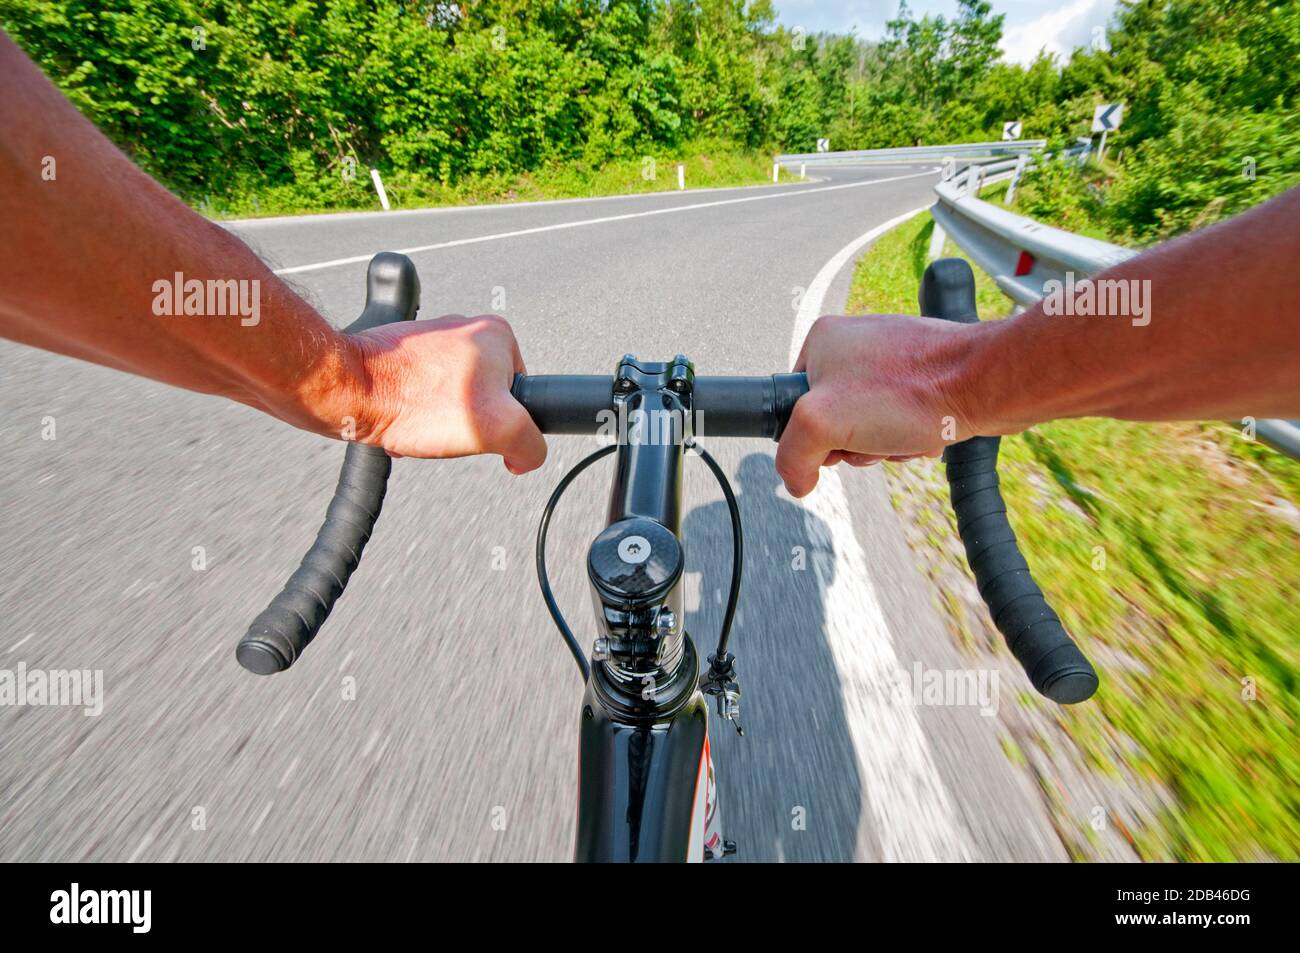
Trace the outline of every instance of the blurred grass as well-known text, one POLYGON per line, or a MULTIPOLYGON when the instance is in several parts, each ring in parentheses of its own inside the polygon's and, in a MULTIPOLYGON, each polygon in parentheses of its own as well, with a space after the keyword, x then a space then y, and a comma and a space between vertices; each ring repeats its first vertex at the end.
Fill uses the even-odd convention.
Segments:
MULTIPOLYGON (((1003 440, 1000 471, 1013 525, 1050 601, 1099 669, 1103 684, 1093 703, 1058 710, 1057 721, 1073 739, 1087 768, 1113 778, 1124 774, 1158 782, 1173 797, 1173 805, 1151 805, 1157 824, 1131 832, 1133 847, 1148 861, 1300 860, 1300 748, 1297 744, 1300 607, 1300 464, 1244 437, 1236 427, 1215 423, 1151 425, 1088 419, 1054 422, 1003 440)), ((882 237, 856 266, 848 312, 917 312, 916 296, 934 223, 921 215, 882 237)), ((924 529, 930 558, 952 559, 955 528, 944 492, 935 487, 924 529)), ((985 319, 1005 316, 1011 304, 976 267, 980 315, 985 319)), ((960 614, 959 600, 940 597, 944 612, 960 614)), ((943 254, 961 256, 950 241, 943 254)))
MULTIPOLYGON (((405 209, 620 195, 677 190, 677 164, 684 164, 687 190, 771 183, 773 158, 767 153, 736 151, 732 144, 705 140, 685 145, 675 152, 656 156, 617 160, 595 167, 579 161, 551 163, 535 172, 518 175, 482 175, 466 177, 452 184, 431 177, 408 173, 380 173, 393 209, 405 209)), ((196 207, 201 213, 220 219, 352 210, 380 210, 367 168, 358 168, 350 181, 319 179, 205 200, 196 207)), ((783 169, 781 182, 799 181, 783 169)))

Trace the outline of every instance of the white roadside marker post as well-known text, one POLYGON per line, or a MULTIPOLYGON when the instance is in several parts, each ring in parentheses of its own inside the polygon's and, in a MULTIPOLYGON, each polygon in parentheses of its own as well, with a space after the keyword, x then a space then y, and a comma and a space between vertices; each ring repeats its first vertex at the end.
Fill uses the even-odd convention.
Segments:
POLYGON ((382 208, 386 211, 390 210, 390 204, 379 173, 378 169, 370 168, 370 174, 381 204, 382 208))
POLYGON ((773 182, 778 184, 779 180, 779 163, 774 162, 773 171, 773 182))
POLYGON ((800 168, 800 179, 806 179, 806 163, 801 163, 800 168))
POLYGON ((684 164, 679 163, 677 167, 678 179, 678 186, 679 190, 685 190, 684 164))

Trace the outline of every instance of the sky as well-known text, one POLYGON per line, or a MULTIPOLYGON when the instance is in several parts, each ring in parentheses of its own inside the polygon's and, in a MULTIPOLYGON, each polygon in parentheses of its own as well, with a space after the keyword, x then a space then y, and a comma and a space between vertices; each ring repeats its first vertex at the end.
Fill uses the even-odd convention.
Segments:
MULTIPOLYGON (((1029 63, 1042 48, 1064 59, 1074 47, 1089 45, 1095 27, 1104 27, 1114 10, 1117 0, 991 0, 994 12, 1005 14, 1002 47, 1005 59, 1012 62, 1029 63)), ((865 40, 883 37, 885 23, 895 15, 899 0, 773 0, 781 22, 788 27, 802 26, 807 34, 825 31, 845 33, 854 31, 865 40)), ((952 17, 957 9, 957 0, 909 0, 908 5, 916 18, 928 13, 952 17)))

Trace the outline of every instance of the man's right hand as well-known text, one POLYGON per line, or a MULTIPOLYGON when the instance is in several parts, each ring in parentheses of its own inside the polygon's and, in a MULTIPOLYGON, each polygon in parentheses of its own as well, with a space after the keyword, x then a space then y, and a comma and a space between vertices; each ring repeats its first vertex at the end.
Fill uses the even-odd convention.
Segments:
POLYGON ((962 326, 934 319, 888 315, 856 317, 822 317, 811 327, 794 370, 807 372, 811 390, 797 402, 778 448, 775 467, 792 496, 804 497, 816 486, 820 468, 843 462, 862 467, 884 460, 904 460, 922 456, 938 456, 947 444, 976 433, 962 405, 957 370, 978 326, 962 326))

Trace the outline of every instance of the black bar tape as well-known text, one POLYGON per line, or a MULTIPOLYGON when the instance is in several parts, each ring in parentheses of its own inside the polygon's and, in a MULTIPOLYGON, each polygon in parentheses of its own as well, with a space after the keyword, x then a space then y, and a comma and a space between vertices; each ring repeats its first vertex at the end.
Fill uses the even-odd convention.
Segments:
MULTIPOLYGON (((383 449, 353 443, 348 445, 335 492, 315 541, 283 588, 257 617, 237 646, 236 659, 246 669, 257 674, 272 674, 285 670, 298 659, 317 634, 356 569, 380 513, 391 468, 391 459, 383 449)), ((345 332, 356 333, 385 324, 414 319, 419 305, 419 279, 413 263, 403 255, 385 252, 375 256, 368 267, 366 305, 359 318, 345 332)))
POLYGON ((976 437, 947 448, 944 454, 953 508, 969 564, 994 623, 1035 687, 1043 695, 1061 704, 1075 703, 1090 698, 1099 683, 1095 672, 1064 628, 1033 579, 1007 517, 1005 504, 998 487, 996 464, 1000 437, 976 437))
POLYGON ((236 657, 243 667, 258 674, 272 674, 289 668, 313 640, 355 570, 381 510, 392 460, 382 449, 350 443, 333 498, 316 539, 299 566, 267 608, 257 616, 237 648, 236 657))
MULTIPOLYGON (((1090 698, 1099 684, 1095 671, 1065 629, 1034 580, 1008 520, 996 469, 1000 441, 999 437, 975 437, 948 447, 943 453, 952 504, 968 563, 993 621, 1035 687, 1044 696, 1064 705, 1090 698)), ((961 323, 976 323, 973 273, 962 259, 942 259, 930 264, 922 280, 920 299, 922 314, 961 323)))

